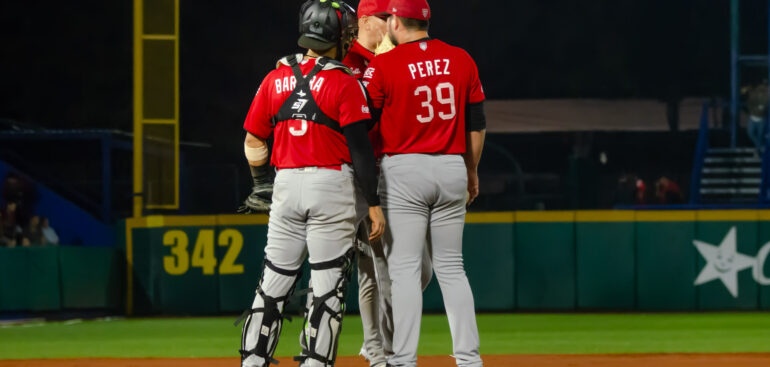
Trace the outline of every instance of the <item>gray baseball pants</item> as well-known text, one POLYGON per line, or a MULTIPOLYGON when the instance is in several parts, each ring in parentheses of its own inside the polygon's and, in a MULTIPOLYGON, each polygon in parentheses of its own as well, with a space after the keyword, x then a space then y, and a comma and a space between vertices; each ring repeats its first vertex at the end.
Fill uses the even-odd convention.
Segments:
POLYGON ((379 272, 388 271, 381 250, 379 256, 363 237, 368 237, 369 231, 365 228, 366 224, 362 222, 359 231, 359 241, 361 242, 358 255, 359 308, 362 322, 364 342, 362 348, 371 366, 377 366, 387 361, 383 343, 384 342, 380 323, 382 316, 380 305, 382 301, 379 284, 379 272))
MULTIPOLYGON (((360 190, 356 187, 356 219, 357 227, 356 238, 358 254, 358 260, 359 308, 362 321, 363 335, 364 340, 362 349, 371 366, 377 366, 385 364, 388 356, 392 354, 391 344, 393 324, 390 314, 390 295, 386 261, 380 241, 370 244, 368 240, 369 230, 367 226, 368 206, 360 190), (386 293, 382 292, 383 286, 388 287, 386 293)), ((306 308, 309 309, 314 292, 310 292, 306 299, 306 308)), ((305 341, 300 338, 300 344, 306 348, 305 341)), ((308 286, 313 287, 312 278, 308 286)))
MULTIPOLYGON (((341 171, 311 167, 307 168, 279 170, 275 179, 273 199, 268 227, 268 238, 265 254, 266 259, 280 269, 295 270, 300 268, 307 254, 311 264, 334 260, 345 254, 353 245, 356 227, 356 217, 354 183, 352 168, 343 166, 341 171)), ((295 278, 283 275, 265 267, 262 288, 267 297, 284 297, 293 286, 295 278)), ((334 290, 343 274, 340 268, 322 270, 311 270, 311 278, 315 293, 321 295, 334 290)), ((329 327, 329 323, 323 322, 317 333, 317 353, 325 355, 339 330, 329 327)), ((252 327, 244 336, 246 350, 255 347, 260 327, 252 327)), ((260 367, 266 364, 265 359, 252 355, 243 362, 243 367, 260 367)), ((325 303, 331 310, 339 310, 341 306, 336 297, 331 297, 325 303)), ((258 293, 253 303, 252 308, 264 307, 264 301, 258 293)), ((308 359, 302 366, 324 366, 319 361, 308 359)), ((262 316, 256 313, 252 322, 260 326, 262 316)), ((283 309, 283 301, 278 308, 283 309)))
MULTIPOLYGON (((391 284, 388 272, 388 266, 383 241, 377 241, 369 244, 367 223, 365 219, 368 214, 368 206, 360 191, 358 197, 359 226, 357 237, 359 252, 358 257, 359 308, 362 321, 364 342, 362 349, 371 366, 377 366, 386 362, 393 354, 392 342, 393 338, 393 325, 391 291, 391 284)), ((432 277, 432 271, 430 253, 430 243, 423 253, 423 262, 421 270, 421 277, 422 291, 427 287, 432 277)))
POLYGON ((383 239, 387 253, 391 288, 394 326, 393 345, 394 355, 388 360, 391 366, 416 366, 422 309, 421 271, 426 236, 431 240, 433 268, 440 286, 453 340, 453 354, 458 366, 482 366, 473 297, 463 266, 462 239, 466 210, 467 172, 462 156, 456 155, 401 154, 383 158, 379 189, 384 211, 388 225, 383 239))

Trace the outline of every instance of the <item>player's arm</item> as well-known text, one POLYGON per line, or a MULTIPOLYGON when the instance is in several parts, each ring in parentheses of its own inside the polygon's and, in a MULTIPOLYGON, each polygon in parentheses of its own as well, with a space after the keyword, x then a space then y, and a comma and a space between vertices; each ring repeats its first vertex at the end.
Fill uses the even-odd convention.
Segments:
POLYGON ((478 165, 481 158, 486 132, 486 120, 483 103, 486 98, 480 80, 477 66, 471 57, 466 53, 469 69, 469 78, 468 103, 465 110, 466 144, 466 151, 463 156, 466 164, 468 180, 468 198, 467 205, 470 205, 475 198, 479 195, 478 165))
POLYGON ((482 101, 478 103, 468 105, 466 111, 466 151, 463 156, 467 170, 468 176, 468 196, 467 206, 479 195, 478 167, 481 157, 485 140, 486 128, 486 120, 482 101))
MULTIPOLYGON (((372 106, 369 102, 376 102, 368 98, 366 89, 356 81, 347 83, 341 96, 340 121, 348 146, 357 182, 362 191, 369 206, 369 216, 372 222, 369 240, 373 241, 381 237, 385 229, 385 221, 377 191, 378 180, 375 155, 368 134, 371 117, 370 111, 372 106)), ((364 76, 370 75, 368 69, 364 76)))
POLYGON ((252 191, 238 211, 242 213, 250 214, 255 213, 265 213, 269 211, 272 200, 273 186, 272 182, 271 167, 268 161, 268 148, 265 140, 247 132, 244 144, 244 153, 248 162, 253 182, 252 191))
POLYGON ((253 101, 248 114, 244 123, 244 128, 247 132, 244 143, 244 154, 248 162, 253 182, 252 191, 238 210, 239 214, 268 213, 272 202, 273 186, 272 182, 271 167, 268 161, 268 147, 266 141, 271 134, 273 129, 267 107, 270 88, 264 86, 264 81, 253 101))
POLYGON ((372 222, 372 226, 369 239, 372 241, 377 240, 384 232, 385 225, 384 216, 380 204, 380 200, 377 191, 378 179, 376 165, 376 161, 371 143, 368 136, 368 128, 369 120, 364 120, 347 125, 343 129, 343 133, 346 139, 352 162, 355 174, 356 180, 369 206, 369 212, 372 222))

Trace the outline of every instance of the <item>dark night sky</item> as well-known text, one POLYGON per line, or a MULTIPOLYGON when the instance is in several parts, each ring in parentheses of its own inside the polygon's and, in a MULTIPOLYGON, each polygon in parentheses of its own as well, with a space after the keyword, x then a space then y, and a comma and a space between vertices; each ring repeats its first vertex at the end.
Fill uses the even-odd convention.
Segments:
MULTIPOLYGON (((467 49, 477 62, 489 98, 665 98, 670 95, 726 95, 728 83, 729 37, 729 2, 725 0, 700 1, 692 0, 499 0, 433 1, 432 36, 467 49)), ((131 129, 132 47, 132 1, 124 0, 39 1, 4 1, 0 7, 0 28, 2 32, 0 117, 56 128, 104 128, 131 129)), ((240 148, 241 124, 259 82, 278 57, 297 51, 296 15, 301 0, 181 1, 181 82, 183 139, 213 143, 216 147, 240 148)), ((747 53, 765 53, 767 1, 743 1, 744 31, 742 39, 747 53)))

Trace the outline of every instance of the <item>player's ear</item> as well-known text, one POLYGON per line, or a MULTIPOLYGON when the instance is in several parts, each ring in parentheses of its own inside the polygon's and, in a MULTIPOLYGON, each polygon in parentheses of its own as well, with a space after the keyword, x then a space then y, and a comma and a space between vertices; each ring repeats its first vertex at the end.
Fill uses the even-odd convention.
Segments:
POLYGON ((361 16, 360 18, 359 16, 358 22, 359 30, 363 30, 366 29, 368 21, 367 16, 361 16))
POLYGON ((365 23, 366 29, 369 33, 370 32, 375 28, 374 22, 373 24, 372 16, 366 16, 365 19, 365 23))
POLYGON ((395 31, 397 26, 396 21, 396 17, 392 15, 391 15, 386 19, 386 23, 388 27, 388 29, 393 29, 391 30, 395 31))

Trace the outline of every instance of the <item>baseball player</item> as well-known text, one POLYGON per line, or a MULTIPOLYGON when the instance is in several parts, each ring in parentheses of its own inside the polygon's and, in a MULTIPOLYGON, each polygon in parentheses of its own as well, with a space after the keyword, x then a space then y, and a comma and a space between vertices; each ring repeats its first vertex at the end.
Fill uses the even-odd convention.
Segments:
MULTIPOLYGON (((369 362, 371 367, 384 367, 387 361, 383 338, 383 331, 380 326, 381 320, 388 320, 380 313, 385 312, 385 306, 380 307, 381 302, 380 289, 377 280, 387 273, 387 267, 381 247, 376 243, 369 244, 367 240, 368 234, 367 224, 362 220, 358 226, 358 272, 359 294, 359 307, 362 323, 364 341, 360 352, 369 362)), ((342 63, 350 68, 356 78, 360 79, 374 55, 374 51, 386 32, 386 26, 384 20, 373 16, 383 11, 387 5, 387 0, 361 0, 359 4, 357 13, 358 17, 358 36, 342 63)), ((357 205, 365 207, 366 203, 359 190, 357 194, 357 205)), ((372 140, 376 156, 378 151, 377 140, 372 140)), ((370 137, 375 136, 370 132, 370 137)))
POLYGON ((377 240, 384 231, 385 222, 377 193, 377 175, 374 154, 366 132, 371 119, 364 89, 341 62, 354 38, 356 17, 354 10, 339 0, 309 0, 301 6, 299 45, 308 50, 306 55, 298 54, 284 57, 262 82, 244 123, 246 131, 245 153, 256 182, 266 188, 270 170, 266 140, 272 137, 274 141, 271 163, 277 170, 273 191, 264 266, 253 304, 242 329, 241 357, 243 367, 268 366, 272 363, 284 316, 284 307, 297 282, 306 253, 309 257, 314 296, 306 317, 302 334, 304 339, 301 366, 334 366, 341 327, 347 283, 352 270, 353 246, 356 229, 355 184, 359 186, 367 202, 371 228, 370 240, 377 240))
POLYGON ((428 29, 431 12, 426 0, 391 0, 387 9, 388 36, 396 46, 391 52, 376 56, 363 75, 374 109, 373 114, 379 117, 384 157, 381 162, 380 193, 389 226, 383 238, 387 251, 394 317, 393 355, 388 363, 393 366, 416 366, 422 306, 422 297, 419 278, 426 235, 430 238, 434 271, 440 285, 453 339, 453 354, 458 366, 482 366, 473 297, 463 266, 462 239, 466 207, 478 194, 477 168, 485 137, 484 96, 475 62, 465 51, 428 37, 428 29))
MULTIPOLYGON (((358 280, 359 284, 359 307, 362 321, 364 341, 360 354, 366 358, 372 367, 385 366, 386 360, 392 353, 393 324, 387 261, 380 243, 368 244, 366 240, 368 236, 367 225, 362 221, 359 226, 358 280)), ((378 15, 386 11, 388 0, 361 0, 357 9, 358 20, 358 36, 343 62, 359 80, 375 55, 389 51, 393 47, 387 38, 387 22, 378 15)), ((428 247, 426 247, 424 263, 422 268, 421 283, 424 289, 431 280, 432 272, 428 247)), ((379 126, 375 125, 369 134, 377 158, 381 157, 381 148, 377 131, 379 126)), ((357 202, 365 207, 366 203, 359 191, 357 202)))

